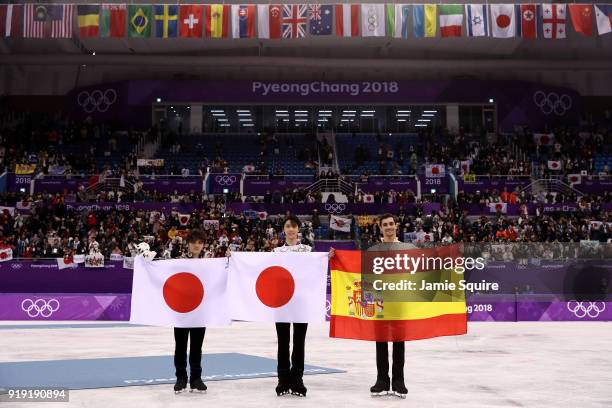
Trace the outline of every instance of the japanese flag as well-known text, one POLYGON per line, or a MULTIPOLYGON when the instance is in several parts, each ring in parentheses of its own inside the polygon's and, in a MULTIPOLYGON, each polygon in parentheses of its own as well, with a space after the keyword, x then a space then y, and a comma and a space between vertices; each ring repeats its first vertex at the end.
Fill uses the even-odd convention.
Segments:
POLYGON ((132 291, 130 323, 167 327, 193 327, 226 326, 231 323, 228 307, 227 296, 227 266, 228 262, 226 258, 188 259, 177 259, 149 262, 144 260, 142 256, 138 256, 134 262, 133 287, 132 291))
POLYGON ((327 253, 311 252, 286 252, 258 253, 238 252, 232 254, 230 259, 229 296, 232 300, 231 305, 231 316, 233 320, 268 322, 312 323, 325 321, 326 311, 327 253))
POLYGON ((426 165, 426 177, 430 178, 433 177, 444 177, 445 175, 445 166, 441 164, 429 164, 431 165, 426 165))
POLYGON ((364 204, 365 203, 373 203, 374 201, 374 195, 372 194, 365 194, 363 197, 364 204))
POLYGON ((507 213, 507 203, 489 203, 489 210, 491 213, 495 213, 499 212, 503 213, 507 213))
POLYGON ((181 226, 186 226, 189 222, 191 215, 189 214, 179 214, 179 221, 181 226))
POLYGON ((548 162, 548 169, 553 170, 561 170, 561 163, 560 161, 550 160, 548 162))
POLYGON ((568 180, 570 184, 580 184, 581 182, 581 174, 569 174, 568 176, 568 180))

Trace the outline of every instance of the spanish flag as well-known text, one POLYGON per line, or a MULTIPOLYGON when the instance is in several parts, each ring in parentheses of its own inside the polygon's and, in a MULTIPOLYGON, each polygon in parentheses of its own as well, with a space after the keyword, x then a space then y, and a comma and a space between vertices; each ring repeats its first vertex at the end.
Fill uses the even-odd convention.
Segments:
POLYGON ((80 37, 99 37, 99 15, 100 9, 99 5, 77 5, 78 19, 78 24, 80 33, 80 37))
POLYGON ((467 317, 464 291, 459 290, 421 291, 379 290, 383 282, 399 285, 411 281, 416 289, 425 283, 444 282, 453 282, 457 284, 464 276, 446 266, 427 269, 427 265, 423 264, 411 274, 398 270, 385 271, 378 276, 370 271, 374 257, 395 257, 398 253, 412 257, 449 259, 458 257, 457 246, 426 249, 381 252, 336 250, 335 255, 330 261, 332 298, 330 326, 330 337, 387 342, 406 341, 453 335, 467 334, 467 317))
POLYGON ((229 30, 230 9, 230 5, 218 4, 212 4, 208 5, 205 5, 206 13, 206 38, 227 38, 229 30))

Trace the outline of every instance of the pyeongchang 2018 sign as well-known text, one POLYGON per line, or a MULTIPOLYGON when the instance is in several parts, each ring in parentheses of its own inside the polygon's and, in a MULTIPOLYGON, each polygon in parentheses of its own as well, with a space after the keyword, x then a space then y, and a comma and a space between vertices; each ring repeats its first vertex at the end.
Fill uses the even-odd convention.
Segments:
POLYGON ((257 81, 252 83, 252 94, 259 96, 266 96, 280 94, 294 94, 302 96, 324 94, 322 95, 333 94, 356 96, 364 94, 391 94, 400 92, 399 82, 390 82, 372 81, 353 83, 332 83, 320 81, 301 83, 293 83, 261 82, 257 81))

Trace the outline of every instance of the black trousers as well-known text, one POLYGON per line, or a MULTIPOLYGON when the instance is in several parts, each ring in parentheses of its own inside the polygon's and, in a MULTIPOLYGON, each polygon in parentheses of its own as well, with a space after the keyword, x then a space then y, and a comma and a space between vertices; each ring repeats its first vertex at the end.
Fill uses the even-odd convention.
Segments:
POLYGON ((291 323, 276 323, 276 327, 278 343, 277 360, 277 366, 278 370, 289 370, 293 373, 297 373, 302 374, 304 369, 305 341, 308 323, 293 323, 293 348, 290 361, 290 331, 291 323))
POLYGON ((206 328, 205 327, 191 328, 178 328, 174 328, 175 345, 174 362, 177 378, 187 378, 187 351, 188 339, 190 339, 189 362, 191 378, 200 378, 202 371, 201 363, 202 353, 202 346, 206 328))
MULTIPOLYGON (((389 363, 388 342, 376 342, 376 354, 378 378, 388 380, 389 378, 389 363)), ((392 361, 393 359, 392 372, 393 378, 402 379, 404 378, 403 372, 405 359, 405 342, 394 342, 393 345, 392 361)))

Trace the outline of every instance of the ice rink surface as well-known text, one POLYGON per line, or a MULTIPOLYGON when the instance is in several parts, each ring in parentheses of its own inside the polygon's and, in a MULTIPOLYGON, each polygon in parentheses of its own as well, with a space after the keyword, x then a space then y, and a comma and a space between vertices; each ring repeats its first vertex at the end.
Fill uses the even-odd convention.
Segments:
MULTIPOLYGON (((469 324, 468 335, 407 342, 405 376, 409 394, 405 400, 390 396, 372 398, 368 392, 376 377, 374 343, 328 338, 329 324, 309 325, 306 346, 306 363, 346 370, 346 373, 304 376, 309 395, 305 398, 291 396, 277 397, 274 391, 276 378, 214 381, 206 382, 209 388, 206 394, 174 394, 171 385, 134 386, 70 391, 70 403, 44 403, 44 407, 64 406, 101 408, 138 407, 243 407, 334 407, 442 407, 447 408, 470 407, 612 407, 612 323, 596 322, 537 322, 503 323, 480 322, 469 324)), ((83 322, 94 326, 81 328, 49 327, 49 322, 42 322, 41 328, 14 328, 20 324, 31 326, 36 322, 0 322, 0 362, 165 355, 173 354, 174 342, 171 328, 129 326, 98 322, 83 322)), ((259 323, 235 323, 231 328, 208 328, 204 342, 203 353, 237 352, 276 359, 276 338, 274 325, 259 323)), ((1 407, 41 407, 40 403, 0 403, 1 407)), ((76 322, 54 322, 72 325, 76 322)), ((170 366, 168 376, 174 375, 170 366)))

